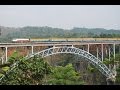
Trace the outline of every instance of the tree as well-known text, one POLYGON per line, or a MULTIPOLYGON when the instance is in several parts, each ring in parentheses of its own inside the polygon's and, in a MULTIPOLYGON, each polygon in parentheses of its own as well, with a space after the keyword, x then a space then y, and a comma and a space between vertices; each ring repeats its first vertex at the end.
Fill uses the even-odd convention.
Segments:
POLYGON ((1 84, 4 85, 35 85, 42 84, 42 79, 44 78, 45 74, 49 74, 51 71, 49 64, 47 62, 43 62, 45 61, 41 58, 34 57, 34 58, 28 60, 22 59, 18 61, 20 61, 17 67, 11 72, 7 75, 5 77, 2 81, 1 84))
POLYGON ((81 85, 86 84, 82 81, 84 80, 81 80, 80 74, 75 71, 72 65, 73 64, 69 64, 64 67, 60 66, 54 67, 52 69, 52 73, 51 74, 47 76, 47 80, 46 84, 47 84, 50 85, 48 84, 57 85, 81 85))

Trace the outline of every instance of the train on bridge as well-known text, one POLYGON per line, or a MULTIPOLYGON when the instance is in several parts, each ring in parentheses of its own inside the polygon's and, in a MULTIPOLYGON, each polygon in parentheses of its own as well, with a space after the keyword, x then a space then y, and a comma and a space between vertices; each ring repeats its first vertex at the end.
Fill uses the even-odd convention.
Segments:
POLYGON ((17 39, 12 39, 12 42, 15 43, 22 43, 35 42, 70 42, 83 41, 120 41, 120 38, 15 38, 17 39))

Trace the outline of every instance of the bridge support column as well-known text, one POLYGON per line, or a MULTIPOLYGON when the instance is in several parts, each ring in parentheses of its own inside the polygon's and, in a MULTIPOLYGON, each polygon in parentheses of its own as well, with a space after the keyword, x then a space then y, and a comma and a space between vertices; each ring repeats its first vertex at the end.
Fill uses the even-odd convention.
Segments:
POLYGON ((103 61, 103 44, 101 44, 102 56, 102 63, 103 61))
MULTIPOLYGON (((110 60, 110 45, 109 47, 109 62, 110 60)), ((109 63, 109 69, 111 69, 111 65, 109 63)))
POLYGON ((82 50, 84 50, 84 45, 82 45, 82 50))
POLYGON ((108 50, 109 49, 105 48, 106 50, 105 54, 107 57, 108 53, 108 50))
POLYGON ((33 55, 34 52, 33 49, 34 51, 33 47, 33 46, 30 47, 32 48, 31 51, 33 55))
POLYGON ((89 43, 88 45, 88 49, 87 47, 89 53, 89 43))
POLYGON ((56 45, 53 45, 53 49, 55 46, 56 45))
POLYGON ((5 53, 6 59, 5 64, 8 60, 7 59, 7 53, 8 49, 7 51, 8 47, 5 47, 5 53))
POLYGON ((115 43, 114 42, 113 47, 114 59, 114 69, 116 67, 115 62, 115 43))
POLYGON ((114 61, 115 59, 115 42, 113 45, 114 57, 114 61))
POLYGON ((98 58, 98 46, 97 48, 97 60, 98 58))
POLYGON ((74 47, 73 44, 72 47, 74 47))

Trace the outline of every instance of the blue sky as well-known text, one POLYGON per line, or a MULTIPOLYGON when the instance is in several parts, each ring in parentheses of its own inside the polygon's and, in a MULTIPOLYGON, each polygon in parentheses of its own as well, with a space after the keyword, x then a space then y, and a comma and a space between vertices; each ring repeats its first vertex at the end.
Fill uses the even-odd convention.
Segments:
POLYGON ((120 31, 120 5, 0 5, 0 26, 16 27, 31 26, 48 26, 57 28, 70 29, 74 27, 79 27, 94 28, 98 28, 115 29, 119 29, 120 31))

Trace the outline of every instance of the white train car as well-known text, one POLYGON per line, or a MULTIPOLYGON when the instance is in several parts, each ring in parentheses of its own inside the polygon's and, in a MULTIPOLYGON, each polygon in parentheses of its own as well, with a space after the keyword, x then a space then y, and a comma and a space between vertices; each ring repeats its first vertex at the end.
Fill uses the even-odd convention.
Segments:
POLYGON ((30 39, 22 38, 16 38, 11 40, 13 41, 11 42, 16 43, 25 43, 30 42, 30 39))

